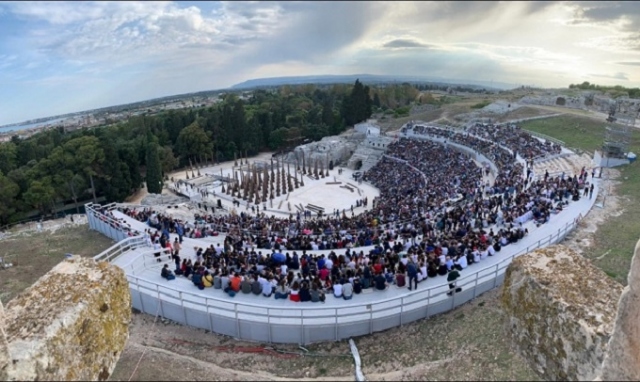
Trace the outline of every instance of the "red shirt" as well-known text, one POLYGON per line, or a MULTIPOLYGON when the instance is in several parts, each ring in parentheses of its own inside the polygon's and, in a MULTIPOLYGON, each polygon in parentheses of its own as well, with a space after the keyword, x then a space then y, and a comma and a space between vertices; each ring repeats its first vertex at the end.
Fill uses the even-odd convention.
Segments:
POLYGON ((375 273, 378 274, 382 272, 382 265, 380 263, 376 263, 373 268, 374 268, 375 273))
POLYGON ((231 277, 230 283, 231 289, 236 292, 237 292, 240 290, 241 282, 240 277, 233 277, 232 279, 231 277))

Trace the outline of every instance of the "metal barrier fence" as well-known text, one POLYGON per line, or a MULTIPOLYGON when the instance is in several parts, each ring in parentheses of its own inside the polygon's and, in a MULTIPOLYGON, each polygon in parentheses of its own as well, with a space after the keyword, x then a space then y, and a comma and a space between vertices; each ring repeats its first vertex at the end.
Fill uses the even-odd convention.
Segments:
POLYGON ((533 131, 525 129, 521 129, 521 130, 526 132, 535 137, 549 141, 562 146, 566 146, 565 142, 547 135, 533 131))
MULTIPOLYGON (((325 341, 335 341, 385 330, 451 310, 502 284, 507 267, 514 258, 537 248, 544 247, 561 241, 580 221, 577 217, 553 234, 491 266, 480 269, 456 281, 455 286, 463 290, 450 296, 448 282, 427 289, 410 292, 404 295, 373 302, 354 303, 344 307, 328 308, 321 305, 310 304, 299 307, 271 307, 261 304, 231 301, 214 297, 207 297, 161 284, 156 281, 137 276, 133 266, 127 276, 130 286, 133 307, 143 312, 154 315, 159 314, 163 317, 182 324, 248 341, 272 343, 294 343, 302 345, 325 341)), ((95 257, 96 260, 110 261, 125 252, 142 245, 141 237, 128 237, 95 257)), ((87 205, 87 213, 92 228, 104 233, 114 233, 108 219, 100 219, 93 207, 87 205)), ((125 272, 130 268, 125 265, 125 272)))

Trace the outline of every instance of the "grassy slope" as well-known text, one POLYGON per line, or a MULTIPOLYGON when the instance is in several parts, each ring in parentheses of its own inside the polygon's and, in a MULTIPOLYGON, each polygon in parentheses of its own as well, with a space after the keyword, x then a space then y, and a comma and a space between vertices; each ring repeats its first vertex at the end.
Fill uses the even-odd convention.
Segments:
POLYGON ((4 257, 6 261, 12 263, 13 267, 4 270, 0 269, 0 299, 4 304, 28 287, 63 260, 66 253, 70 253, 85 256, 94 256, 113 245, 112 241, 99 233, 89 230, 88 224, 71 228, 62 228, 53 233, 46 231, 39 233, 35 232, 19 235, 0 241, 0 256, 4 257))
MULTIPOLYGON (((610 218, 608 222, 600 226, 595 234, 594 245, 585 251, 585 255, 593 260, 595 264, 617 281, 626 286, 626 279, 635 245, 640 236, 640 165, 636 162, 630 165, 616 168, 621 172, 620 185, 616 192, 622 197, 621 206, 623 210, 621 215, 610 218), (610 251, 607 255, 600 259, 595 259, 610 251)), ((522 128, 542 133, 564 141, 568 145, 592 152, 601 146, 604 138, 606 122, 595 119, 567 115, 545 119, 530 121, 521 124, 522 128)), ((640 153, 640 130, 633 129, 629 150, 636 153, 640 153)))

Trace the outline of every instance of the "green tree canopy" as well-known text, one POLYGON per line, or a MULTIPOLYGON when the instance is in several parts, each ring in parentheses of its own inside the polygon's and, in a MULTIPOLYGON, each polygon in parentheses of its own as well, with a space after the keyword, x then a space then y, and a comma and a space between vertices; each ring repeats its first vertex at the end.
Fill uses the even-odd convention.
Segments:
POLYGON ((198 156, 211 151, 209 138, 205 131, 201 128, 197 122, 194 122, 182 130, 179 135, 177 141, 178 152, 182 159, 188 161, 190 158, 193 162, 198 156))

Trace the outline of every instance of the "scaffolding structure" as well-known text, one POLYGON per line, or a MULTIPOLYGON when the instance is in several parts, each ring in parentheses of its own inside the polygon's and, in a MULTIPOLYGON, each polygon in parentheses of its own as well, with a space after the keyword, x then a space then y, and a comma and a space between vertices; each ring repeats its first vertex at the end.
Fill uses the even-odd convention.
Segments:
POLYGON ((603 158, 610 159, 608 158, 625 159, 631 139, 631 131, 635 126, 636 119, 638 116, 638 111, 627 110, 622 111, 618 108, 615 112, 610 113, 610 117, 608 121, 612 120, 615 121, 605 128, 605 134, 602 149, 603 158))
MULTIPOLYGON (((607 120, 611 124, 606 126, 602 148, 602 164, 604 161, 604 166, 601 165, 600 178, 602 174, 603 167, 606 168, 605 179, 607 184, 609 184, 610 172, 610 159, 626 159, 631 138, 631 129, 635 128, 635 122, 640 111, 628 110, 621 110, 620 106, 622 102, 618 101, 614 107, 613 104, 607 120)), ((604 207, 607 198, 611 191, 605 186, 602 192, 602 207, 604 207)))

